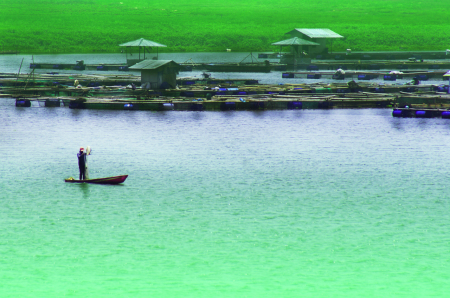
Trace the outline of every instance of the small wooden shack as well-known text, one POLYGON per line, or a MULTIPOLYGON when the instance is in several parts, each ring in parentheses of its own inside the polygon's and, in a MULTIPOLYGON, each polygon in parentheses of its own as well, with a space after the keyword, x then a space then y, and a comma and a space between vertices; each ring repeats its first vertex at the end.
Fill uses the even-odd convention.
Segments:
POLYGON ((309 48, 311 54, 320 54, 322 53, 327 54, 328 52, 332 53, 332 43, 329 50, 327 46, 327 40, 330 40, 330 44, 331 43, 333 39, 340 38, 344 37, 336 33, 329 29, 324 28, 318 29, 297 28, 286 33, 286 34, 290 34, 291 38, 297 37, 306 40, 314 42, 320 44, 317 46, 309 48))
POLYGON ((176 88, 176 76, 179 71, 179 64, 178 64, 172 60, 144 60, 130 67, 130 69, 135 70, 141 70, 141 85, 150 89, 159 89, 176 88))

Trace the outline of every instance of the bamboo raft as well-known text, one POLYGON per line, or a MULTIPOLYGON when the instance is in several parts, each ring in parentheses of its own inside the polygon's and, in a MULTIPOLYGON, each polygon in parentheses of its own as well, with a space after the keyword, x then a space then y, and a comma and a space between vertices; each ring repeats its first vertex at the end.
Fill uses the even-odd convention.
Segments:
POLYGON ((411 71, 406 71, 396 72, 390 73, 386 71, 345 71, 344 75, 336 77, 336 71, 316 71, 313 70, 309 71, 285 72, 281 76, 286 79, 295 78, 320 79, 323 77, 327 77, 332 78, 338 80, 347 80, 352 79, 369 81, 375 79, 382 79, 386 81, 395 81, 398 79, 403 79, 417 77, 421 81, 427 81, 430 79, 449 80, 444 75, 447 71, 442 70, 421 71, 417 70, 411 71))
POLYGON ((72 108, 129 110, 244 110, 330 108, 382 108, 405 105, 445 106, 450 102, 447 85, 394 85, 373 83, 364 81, 352 84, 343 82, 327 83, 268 85, 260 84, 255 80, 224 80, 189 78, 179 79, 177 88, 150 90, 132 86, 131 84, 140 85, 140 77, 127 74, 123 75, 39 74, 0 74, 0 97, 11 97, 16 99, 16 107, 26 107, 38 102, 38 106, 53 107, 66 106, 72 108), (77 87, 72 86, 75 79, 82 85, 77 87))
POLYGON ((68 107, 74 109, 101 109, 124 110, 152 110, 156 111, 171 110, 189 110, 193 111, 206 110, 259 110, 282 109, 322 109, 345 108, 387 108, 398 107, 431 108, 450 108, 450 95, 442 93, 426 93, 419 95, 412 93, 384 94, 362 93, 350 94, 320 94, 286 95, 274 94, 242 96, 234 96, 228 95, 214 96, 209 100, 203 98, 158 96, 152 99, 144 99, 133 96, 126 97, 122 96, 76 97, 65 96, 59 97, 32 96, 26 97, 16 96, 16 106, 23 107, 37 106, 33 102, 39 106, 50 107, 68 107))

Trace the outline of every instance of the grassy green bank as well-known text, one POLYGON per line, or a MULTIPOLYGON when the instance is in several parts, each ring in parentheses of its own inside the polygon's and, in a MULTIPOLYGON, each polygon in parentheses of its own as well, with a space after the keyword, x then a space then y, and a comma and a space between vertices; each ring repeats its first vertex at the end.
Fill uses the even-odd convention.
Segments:
POLYGON ((280 49, 269 44, 289 37, 285 33, 295 28, 328 28, 346 37, 333 43, 333 50, 338 51, 350 48, 354 51, 411 50, 444 50, 450 47, 448 33, 449 14, 442 0, 431 0, 419 2, 412 2, 408 0, 357 0, 353 1, 331 0, 301 1, 284 0, 244 1, 231 0, 189 1, 174 0, 170 1, 126 0, 111 1, 101 0, 1 0, 0 5, 0 51, 16 51, 36 53, 57 52, 61 53, 82 52, 120 52, 118 44, 143 37, 167 45, 164 51, 180 52, 185 51, 223 51, 227 48, 237 51, 268 51, 280 49))

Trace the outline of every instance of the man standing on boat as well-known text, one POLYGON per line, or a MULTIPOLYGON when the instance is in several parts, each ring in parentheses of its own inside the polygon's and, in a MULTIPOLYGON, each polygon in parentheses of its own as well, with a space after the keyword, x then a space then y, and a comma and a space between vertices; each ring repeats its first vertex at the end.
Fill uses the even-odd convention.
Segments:
POLYGON ((86 178, 86 152, 84 152, 84 148, 80 148, 80 150, 78 154, 77 155, 78 159, 79 171, 80 172, 79 176, 79 180, 85 180, 86 178))

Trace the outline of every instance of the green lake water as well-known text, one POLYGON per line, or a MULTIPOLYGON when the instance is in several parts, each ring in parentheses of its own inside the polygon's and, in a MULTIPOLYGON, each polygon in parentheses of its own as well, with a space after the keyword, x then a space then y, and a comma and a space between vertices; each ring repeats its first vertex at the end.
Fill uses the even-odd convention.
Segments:
POLYGON ((449 181, 448 162, 450 155, 450 121, 443 119, 393 119, 390 109, 264 111, 260 112, 173 112, 71 110, 67 108, 14 108, 14 99, 0 99, 0 297, 446 297, 450 291, 449 181), (76 154, 79 147, 92 147, 89 163, 91 178, 128 174, 128 179, 121 186, 64 184, 64 178, 78 175, 76 154))

